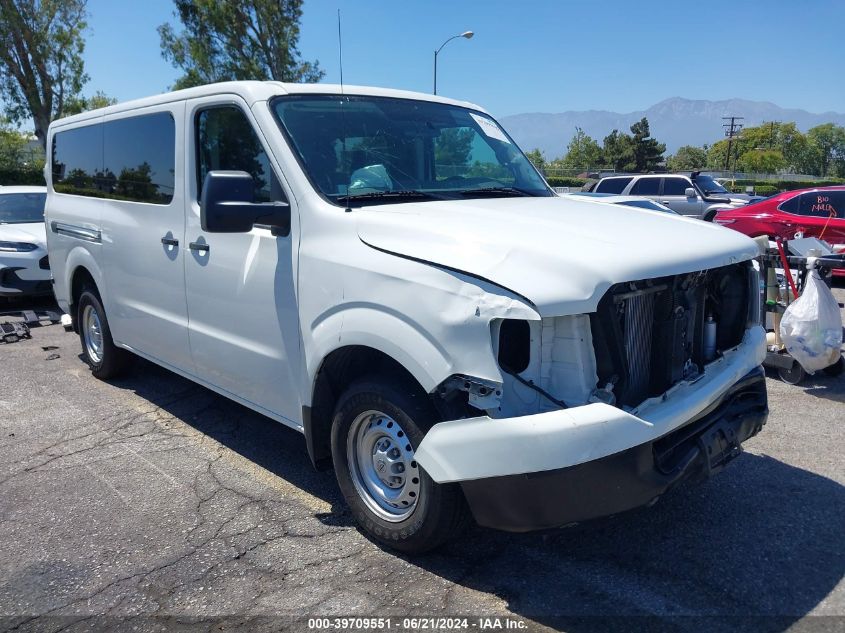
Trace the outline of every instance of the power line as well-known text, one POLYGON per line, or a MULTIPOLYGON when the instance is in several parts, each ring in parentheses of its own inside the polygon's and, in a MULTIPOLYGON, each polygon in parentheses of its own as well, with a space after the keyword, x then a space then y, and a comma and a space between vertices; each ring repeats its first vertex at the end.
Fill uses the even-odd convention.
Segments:
POLYGON ((729 171, 729 163, 731 152, 733 138, 738 135, 743 127, 743 124, 736 121, 744 120, 744 117, 730 116, 726 116, 721 119, 730 122, 723 124, 723 128, 725 128, 725 135, 728 139, 728 146, 726 154, 725 167, 725 171, 729 171))

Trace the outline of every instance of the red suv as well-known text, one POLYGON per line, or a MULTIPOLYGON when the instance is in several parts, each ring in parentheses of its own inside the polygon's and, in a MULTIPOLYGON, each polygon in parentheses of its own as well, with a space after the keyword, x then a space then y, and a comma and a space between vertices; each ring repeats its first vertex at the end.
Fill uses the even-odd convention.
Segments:
POLYGON ((794 239, 798 233, 803 237, 817 237, 831 244, 836 252, 845 252, 845 186, 835 186, 785 192, 746 206, 719 212, 714 221, 752 237, 768 235, 773 239, 778 236, 787 239, 794 239))

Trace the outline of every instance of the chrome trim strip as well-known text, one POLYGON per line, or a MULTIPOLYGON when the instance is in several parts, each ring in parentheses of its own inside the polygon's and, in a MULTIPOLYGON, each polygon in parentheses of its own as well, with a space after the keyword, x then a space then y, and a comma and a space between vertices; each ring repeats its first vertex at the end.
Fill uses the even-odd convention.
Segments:
POLYGON ((76 238, 95 243, 101 243, 101 230, 91 229, 80 226, 51 221, 51 229, 54 233, 76 238))

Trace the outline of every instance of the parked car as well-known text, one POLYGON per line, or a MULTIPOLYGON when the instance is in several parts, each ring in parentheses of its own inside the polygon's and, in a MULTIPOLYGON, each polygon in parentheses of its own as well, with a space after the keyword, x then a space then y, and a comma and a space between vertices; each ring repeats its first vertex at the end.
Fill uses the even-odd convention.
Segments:
POLYGON ((681 481, 714 473, 739 453, 740 443, 760 430, 767 417, 767 396, 761 365, 765 351, 752 240, 738 233, 676 217, 557 197, 498 122, 476 105, 424 94, 374 88, 235 82, 203 86, 91 111, 53 122, 47 135, 48 240, 58 302, 73 318, 85 359, 97 378, 108 379, 126 369, 130 353, 142 356, 303 433, 310 457, 317 467, 333 466, 341 490, 361 530, 390 547, 409 552, 428 550, 456 533, 468 509, 481 525, 516 531, 563 526, 649 504, 681 481), (470 150, 455 153, 455 137, 470 150))
POLYGON ((709 175, 694 171, 690 176, 678 174, 657 174, 614 176, 603 178, 592 188, 592 192, 613 194, 643 196, 657 201, 682 215, 691 216, 711 221, 719 210, 739 207, 748 203, 752 198, 743 194, 732 194, 709 175))
POLYGON ((666 206, 647 198, 638 196, 625 196, 610 194, 583 192, 571 192, 573 193, 558 194, 564 197, 572 196, 576 199, 592 199, 601 202, 667 213, 678 215, 675 211, 666 206))
MULTIPOLYGON (((717 214, 714 222, 733 229, 752 237, 766 235, 776 238, 791 239, 799 235, 803 237, 817 237, 830 243, 835 251, 845 251, 845 186, 833 186, 789 191, 740 208, 722 211, 717 214)), ((842 274, 839 270, 834 274, 842 274)))
POLYGON ((47 255, 44 216, 46 188, 35 186, 0 186, 0 296, 9 298, 52 294, 50 268, 47 255))

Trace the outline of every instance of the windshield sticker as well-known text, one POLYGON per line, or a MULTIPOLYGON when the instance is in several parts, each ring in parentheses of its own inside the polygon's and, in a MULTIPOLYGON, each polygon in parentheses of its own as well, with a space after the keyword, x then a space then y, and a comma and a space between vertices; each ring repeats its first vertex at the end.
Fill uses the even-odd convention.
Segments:
POLYGON ((510 144, 510 141, 500 127, 492 120, 474 113, 470 113, 470 115, 479 126, 482 132, 489 137, 510 144))

